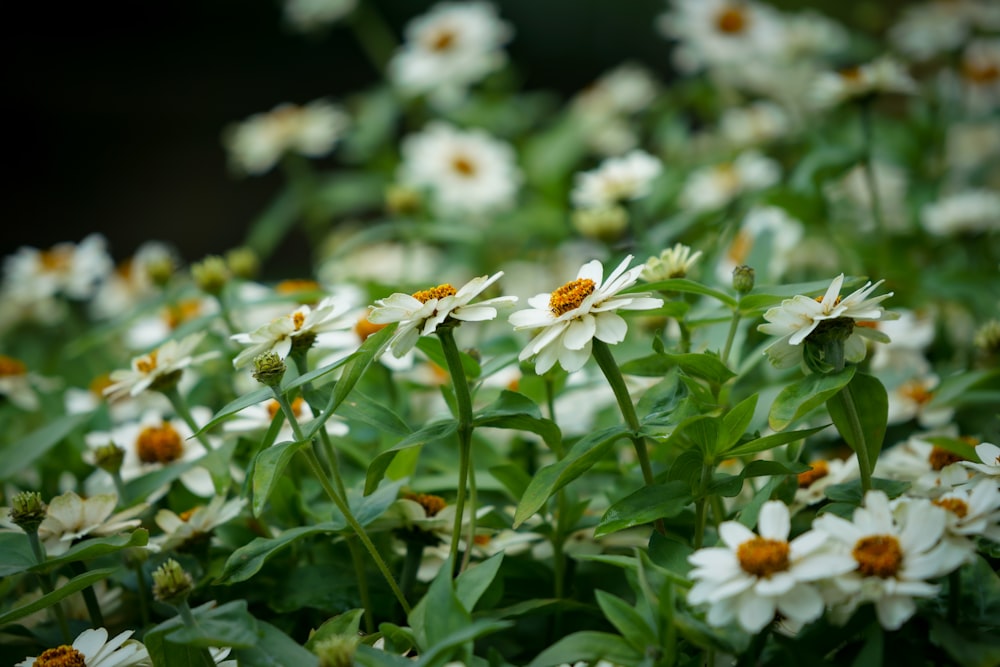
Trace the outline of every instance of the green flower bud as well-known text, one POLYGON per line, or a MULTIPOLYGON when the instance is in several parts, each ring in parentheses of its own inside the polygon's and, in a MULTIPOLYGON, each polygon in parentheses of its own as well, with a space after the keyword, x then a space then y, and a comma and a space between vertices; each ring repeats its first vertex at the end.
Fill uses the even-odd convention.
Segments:
POLYGON ((170 559, 153 572, 153 586, 152 591, 155 599, 166 604, 177 605, 183 602, 187 599, 194 587, 193 579, 174 559, 170 559))
POLYGON ((755 271, 752 267, 745 265, 739 265, 733 269, 733 288, 740 294, 747 294, 753 289, 755 282, 755 271))
POLYGON ((606 242, 614 241, 620 238, 627 229, 629 220, 627 211, 621 206, 606 207, 591 209, 579 209, 573 212, 572 223, 575 229, 585 237, 592 238, 606 242))
POLYGON ((209 295, 219 295, 231 279, 231 273, 225 260, 221 257, 212 255, 191 266, 191 274, 198 288, 209 295))
POLYGON ((319 641, 314 644, 313 651, 319 658, 319 667, 351 667, 354 663, 354 657, 359 641, 359 637, 348 635, 335 635, 319 641))
POLYGON ((169 255, 164 255, 150 261, 146 265, 146 272, 152 282, 161 287, 165 287, 173 275, 176 268, 173 260, 169 255))
POLYGON ((253 361, 253 369, 252 374, 255 379, 262 384, 273 387, 280 385, 281 381, 286 370, 286 365, 281 356, 274 352, 268 352, 257 356, 253 361))
POLYGON ((95 465, 113 475, 119 473, 122 465, 125 453, 124 449, 113 442, 110 442, 97 448, 93 451, 95 465))
POLYGON ((27 533, 37 533, 38 527, 47 516, 47 507, 39 492, 27 491, 15 494, 12 499, 12 505, 9 511, 9 519, 27 533))
POLYGON ((387 211, 391 214, 403 216, 415 214, 420 210, 423 202, 423 197, 419 191, 408 186, 395 184, 388 187, 385 194, 385 203, 387 211))
POLYGON ((252 249, 248 247, 240 247, 230 250, 226 255, 226 262, 230 272, 238 278, 247 279, 253 279, 258 275, 260 268, 260 260, 256 252, 252 249))

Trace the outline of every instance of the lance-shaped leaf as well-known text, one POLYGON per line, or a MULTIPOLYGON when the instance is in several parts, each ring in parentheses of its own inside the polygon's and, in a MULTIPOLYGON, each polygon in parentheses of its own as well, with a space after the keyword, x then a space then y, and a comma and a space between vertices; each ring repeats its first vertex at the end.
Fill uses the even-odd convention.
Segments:
POLYGON ((675 480, 661 484, 643 487, 615 503, 607 509, 595 531, 595 537, 601 537, 634 526, 653 522, 658 519, 678 516, 692 501, 689 483, 683 481, 675 480))
POLYGON ((260 516, 272 492, 294 454, 309 443, 301 441, 291 441, 277 444, 261 451, 254 460, 253 468, 252 497, 252 509, 254 516, 260 516))
POLYGON ((733 296, 694 281, 684 278, 671 279, 638 285, 622 290, 622 293, 655 291, 668 292, 681 292, 712 297, 728 307, 734 309, 737 305, 737 301, 733 296))
POLYGON ((365 494, 370 493, 376 488, 383 478, 387 469, 399 452, 428 443, 449 438, 457 431, 458 425, 457 421, 450 419, 445 421, 432 423, 406 437, 394 447, 377 455, 372 461, 367 470, 365 486, 365 494))
POLYGON ((663 352, 625 362, 621 367, 623 373, 633 375, 657 377, 664 375, 673 368, 678 367, 688 376, 703 379, 714 384, 723 384, 736 375, 716 356, 705 353, 696 353, 674 354, 663 352))
MULTIPOLYGON (((873 376, 861 373, 855 373, 853 379, 840 391, 831 396, 827 402, 827 408, 833 421, 841 435, 854 451, 864 448, 869 466, 868 474, 872 473, 881 450, 887 426, 888 414, 888 399, 886 390, 880 381, 873 376)), ((859 463, 866 459, 859 452, 859 463)))
POLYGON ((755 460, 747 464, 738 475, 718 475, 709 486, 709 494, 717 494, 727 497, 733 497, 739 494, 742 489, 744 480, 751 477, 793 475, 809 470, 809 466, 798 462, 782 463, 777 461, 755 460))
POLYGON ((287 530, 277 537, 273 538, 260 537, 239 548, 231 554, 215 583, 228 585, 247 580, 256 574, 270 558, 299 539, 318 534, 340 532, 346 527, 346 522, 342 519, 311 526, 303 526, 287 530))
POLYGON ((474 427, 488 427, 529 431, 538 435, 551 447, 556 447, 561 439, 561 431, 553 420, 543 418, 536 403, 526 396, 515 392, 504 390, 496 401, 476 413, 473 418, 474 427))
POLYGON ((143 528, 139 528, 131 533, 115 535, 107 537, 88 538, 76 544, 65 552, 57 556, 46 559, 45 563, 34 566, 31 570, 37 572, 50 572, 66 564, 73 562, 85 562, 129 548, 145 546, 148 542, 149 532, 143 528))
POLYGON ((41 457, 45 455, 75 429, 91 417, 91 413, 83 413, 63 416, 47 422, 45 426, 33 432, 16 442, 7 445, 0 453, 0 478, 10 478, 28 467, 41 457))
POLYGON ((847 366, 843 371, 827 375, 819 374, 811 374, 785 387, 776 398, 769 412, 769 426, 776 431, 781 431, 825 402, 844 387, 855 374, 856 366, 847 366))
POLYGON ((22 606, 10 610, 0 615, 0 626, 5 625, 41 610, 45 609, 65 598, 117 572, 119 568, 103 568, 86 572, 61 585, 58 589, 22 606))
POLYGON ((606 660, 615 664, 640 664, 643 654, 632 647, 624 638, 619 635, 595 631, 580 631, 564 637, 538 655, 527 667, 551 667, 567 663, 572 664, 578 661, 586 661, 594 665, 601 660, 606 660))
POLYGON ((721 453, 729 457, 745 456, 769 450, 781 445, 801 440, 826 428, 826 425, 818 427, 772 434, 751 440, 721 453))

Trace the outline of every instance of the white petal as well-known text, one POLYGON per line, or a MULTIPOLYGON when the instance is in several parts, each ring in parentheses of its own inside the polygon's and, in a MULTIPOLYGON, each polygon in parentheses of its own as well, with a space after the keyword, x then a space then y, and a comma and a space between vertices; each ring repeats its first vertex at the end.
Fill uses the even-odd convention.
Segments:
POLYGON ((767 501, 761 508, 758 520, 758 531, 761 536, 768 539, 786 541, 790 528, 789 512, 787 507, 782 501, 767 501))
POLYGON ((796 621, 807 623, 817 619, 823 613, 824 603, 820 594, 813 586, 800 584, 777 599, 777 608, 784 615, 796 621))
POLYGON ((590 343, 594 336, 596 329, 596 322, 594 316, 587 314, 577 319, 570 321, 562 340, 562 344, 567 348, 571 350, 579 350, 590 343))
POLYGON ((591 354, 591 341, 588 340, 585 346, 579 350, 572 350, 564 346, 557 347, 559 360, 560 365, 568 372, 573 372, 579 370, 585 365, 591 354))
POLYGON ((741 597, 738 618, 741 626, 748 632, 755 633, 760 631, 774 619, 776 605, 774 599, 769 597, 761 597, 748 593, 741 597))
POLYGON ((797 583, 794 576, 786 572, 779 572, 769 577, 759 578, 754 587, 755 594, 766 596, 779 596, 785 594, 793 588, 797 583))
POLYGON ((604 342, 610 344, 616 344, 624 340, 627 330, 627 324, 624 319, 612 312, 607 313, 600 313, 595 316, 596 324, 596 328, 595 337, 604 342))
POLYGON ((916 606, 911 598, 902 596, 885 596, 876 601, 876 612, 881 625, 887 630, 897 630, 916 612, 916 606))
POLYGON ((719 528, 719 535, 722 541, 729 547, 735 550, 743 543, 753 539, 758 536, 740 523, 733 521, 726 521, 721 524, 719 528))

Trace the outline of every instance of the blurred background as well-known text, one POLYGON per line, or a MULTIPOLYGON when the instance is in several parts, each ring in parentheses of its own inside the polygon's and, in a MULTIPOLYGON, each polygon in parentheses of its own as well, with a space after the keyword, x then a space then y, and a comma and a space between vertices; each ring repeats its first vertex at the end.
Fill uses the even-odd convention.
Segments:
MULTIPOLYGON (((6 224, 0 251, 5 256, 24 244, 44 248, 61 241, 78 241, 91 232, 103 232, 116 259, 127 256, 145 239, 171 240, 189 262, 239 245, 251 220, 262 211, 281 185, 282 175, 276 171, 257 177, 238 177, 229 171, 220 137, 226 125, 284 102, 303 103, 328 95, 331 99, 371 85, 378 77, 344 21, 311 35, 295 32, 283 23, 280 0, 175 0, 170 2, 18 3, 7 5, 6 84, 3 88, 12 153, 0 215, 6 224)), ((652 25, 667 4, 662 0, 501 0, 500 14, 517 27, 508 51, 525 89, 547 89, 570 95, 605 71, 627 59, 638 61, 668 80, 670 46, 652 25)), ((368 0, 398 39, 407 21, 435 3, 425 0, 368 0)), ((862 23, 879 20, 871 11, 889 13, 887 4, 821 2, 809 4, 833 16, 862 23)), ((292 263, 305 240, 292 237, 282 257, 292 263)), ((797 7, 803 3, 777 2, 779 6, 797 7)))

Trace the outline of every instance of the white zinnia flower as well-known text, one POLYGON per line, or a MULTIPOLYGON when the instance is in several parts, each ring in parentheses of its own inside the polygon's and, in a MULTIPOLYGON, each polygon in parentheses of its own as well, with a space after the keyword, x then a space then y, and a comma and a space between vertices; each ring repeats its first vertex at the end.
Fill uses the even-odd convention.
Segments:
POLYGON ((330 152, 343 135, 348 124, 348 117, 340 108, 324 100, 317 100, 302 106, 285 103, 268 112, 254 115, 241 123, 227 129, 223 140, 230 154, 230 162, 237 171, 253 175, 263 174, 271 169, 286 152, 292 152, 311 157, 322 157, 330 152))
POLYGON ((831 486, 859 478, 860 472, 856 455, 852 454, 849 458, 816 459, 809 462, 810 470, 798 474, 798 488, 795 493, 795 504, 801 506, 810 506, 826 500, 825 490, 831 486))
POLYGON ((179 515, 168 509, 162 509, 157 512, 154 521, 164 534, 151 540, 163 551, 177 549, 193 541, 208 537, 216 527, 228 522, 238 516, 247 503, 246 499, 234 498, 227 501, 224 496, 214 496, 207 506, 202 505, 179 515))
POLYGON ((112 535, 136 528, 141 524, 141 520, 134 517, 143 512, 149 505, 141 503, 122 512, 113 514, 118 504, 118 494, 97 494, 84 499, 74 492, 70 491, 52 499, 48 506, 46 517, 38 527, 38 535, 45 545, 48 555, 58 555, 69 549, 75 540, 88 536, 105 536, 112 535))
POLYGON ((40 402, 34 387, 39 383, 39 376, 29 371, 25 363, 18 359, 0 354, 0 396, 6 399, 23 410, 32 411, 37 410, 40 406, 40 402))
POLYGON ((499 272, 491 276, 482 276, 472 279, 458 290, 449 284, 444 284, 409 295, 404 293, 395 293, 386 298, 376 301, 368 319, 375 324, 401 323, 389 344, 395 357, 401 357, 413 348, 420 336, 433 334, 442 323, 449 319, 464 321, 484 321, 496 318, 497 308, 516 304, 517 297, 502 296, 474 303, 469 303, 504 274, 499 272))
POLYGON ((490 3, 482 2, 446 3, 438 4, 425 14, 413 19, 405 29, 406 40, 394 55, 388 66, 389 79, 403 92, 410 95, 429 94, 432 101, 439 105, 449 105, 461 100, 468 88, 506 63, 506 55, 502 48, 512 35, 512 28, 497 16, 496 10, 490 3))
POLYGON ((966 546, 970 554, 976 549, 970 538, 982 536, 1000 544, 1000 488, 994 480, 982 479, 975 483, 956 488, 931 502, 947 510, 946 519, 946 533, 953 536, 966 546))
POLYGON ((308 32, 320 29, 330 25, 352 12, 357 4, 357 0, 284 0, 283 12, 285 21, 292 27, 299 31, 308 32))
POLYGON ((129 667, 148 666, 152 664, 148 651, 141 642, 129 639, 134 632, 129 629, 109 640, 106 628, 84 630, 73 642, 72 646, 63 645, 46 651, 39 656, 30 656, 18 663, 13 667, 30 667, 34 666, 83 664, 87 667, 129 667))
POLYGON ((829 535, 857 564, 853 571, 832 580, 833 586, 845 596, 839 604, 842 612, 851 613, 860 604, 873 601, 880 624, 887 630, 899 629, 916 611, 915 598, 936 596, 939 587, 926 581, 952 572, 966 560, 967 551, 942 538, 946 523, 945 511, 925 500, 912 500, 894 516, 885 492, 873 490, 866 493, 863 507, 856 509, 851 522, 830 513, 822 514, 814 523, 814 528, 829 535))
POLYGON ((239 333, 231 336, 232 341, 248 346, 239 353, 233 361, 234 368, 240 368, 250 363, 258 356, 272 351, 285 359, 298 342, 310 348, 319 333, 349 328, 354 323, 344 319, 342 310, 332 297, 326 297, 313 307, 306 305, 301 305, 286 316, 279 317, 251 332, 239 333))
POLYGON ((991 477, 1000 479, 1000 447, 991 443, 984 442, 977 445, 975 451, 980 460, 979 462, 962 462, 963 465, 981 474, 991 477))
POLYGON ((481 215, 506 209, 514 203, 522 177, 516 163, 516 156, 512 147, 480 130, 463 131, 445 123, 435 121, 420 133, 404 138, 401 149, 403 158, 399 175, 401 181, 430 191, 436 209, 439 213, 449 215, 481 215))
POLYGON ((964 49, 960 69, 961 80, 966 103, 971 111, 978 113, 985 113, 996 110, 1000 103, 1000 38, 992 37, 971 40, 964 49))
POLYGON ((639 199, 649 194, 652 183, 662 171, 662 164, 659 159, 641 150, 635 150, 622 157, 607 159, 596 169, 576 174, 576 184, 571 195, 574 206, 585 208, 603 208, 629 200, 639 199))
POLYGON ((509 319, 515 330, 530 329, 541 329, 519 355, 521 362, 535 356, 536 373, 542 374, 558 363, 568 372, 580 369, 590 357, 593 338, 615 345, 625 339, 627 323, 616 310, 646 310, 660 307, 664 302, 645 293, 618 294, 623 290, 635 284, 643 269, 642 265, 627 269, 633 258, 630 254, 604 279, 604 266, 599 260, 593 260, 582 267, 574 280, 549 293, 538 294, 527 301, 533 307, 513 313, 509 319))
POLYGON ((735 619, 747 632, 757 633, 774 620, 776 612, 796 623, 808 623, 822 615, 825 602, 813 582, 840 575, 853 569, 855 564, 849 556, 833 553, 825 549, 827 535, 817 531, 809 531, 789 542, 790 518, 788 507, 779 501, 769 501, 762 506, 758 521, 759 535, 734 520, 725 522, 719 526, 719 535, 725 546, 699 549, 687 559, 696 567, 689 574, 696 582, 688 593, 688 602, 693 605, 710 604, 706 620, 713 626, 725 625, 735 619))
POLYGON ((910 94, 917 92, 916 84, 904 66, 897 61, 886 56, 860 66, 834 72, 824 72, 817 77, 809 93, 812 102, 819 108, 831 107, 848 100, 889 93, 910 94))
POLYGON ((897 424, 916 419, 921 427, 929 429, 944 426, 952 421, 954 409, 948 406, 933 406, 934 391, 940 380, 936 374, 928 373, 926 374, 916 374, 890 388, 888 395, 888 424, 897 424))
POLYGON ((791 121, 786 111, 776 104, 768 101, 759 101, 742 108, 730 108, 725 110, 720 119, 720 132, 727 142, 736 147, 744 147, 764 144, 787 135, 791 127, 791 121))
POLYGON ((176 382, 183 370, 211 358, 218 356, 219 351, 212 351, 193 356, 194 351, 206 334, 198 332, 179 340, 170 340, 148 353, 131 359, 131 369, 120 369, 112 371, 110 377, 111 383, 104 391, 104 395, 111 401, 127 396, 134 397, 149 389, 155 390, 176 382))
POLYGON ((678 243, 672 247, 661 251, 660 255, 651 257, 645 262, 639 277, 646 282, 653 282, 676 278, 685 278, 702 255, 702 251, 697 251, 692 254, 692 249, 685 245, 678 243))
POLYGON ((684 186, 680 196, 681 206, 698 211, 714 210, 722 207, 741 195, 770 187, 780 181, 781 169, 777 162, 751 149, 742 153, 730 162, 698 168, 691 173, 684 186))
POLYGON ((763 316, 768 322, 757 327, 760 332, 780 337, 765 350, 770 360, 776 367, 785 368, 795 365, 802 357, 803 342, 820 327, 850 325, 851 332, 844 342, 844 359, 855 363, 865 359, 864 337, 882 341, 888 340, 885 334, 866 326, 857 326, 858 321, 880 320, 889 315, 879 304, 894 293, 889 293, 872 298, 867 298, 883 281, 873 284, 869 281, 866 285, 844 298, 840 298, 840 289, 844 279, 844 273, 834 279, 822 298, 813 298, 801 295, 782 301, 780 306, 769 309, 763 316))
POLYGON ((943 236, 964 233, 975 233, 1000 229, 1000 193, 988 190, 967 190, 943 198, 933 203, 924 206, 921 217, 924 228, 930 233, 936 236, 943 236))
POLYGON ((77 301, 89 299, 113 270, 113 262, 108 252, 106 239, 101 234, 90 234, 79 243, 59 243, 46 250, 25 246, 4 258, 1 301, 12 302, 7 306, 22 305, 30 311, 32 302, 46 302, 53 297, 64 296, 77 301))
MULTIPOLYGON (((884 449, 876 462, 874 476, 910 482, 911 486, 908 493, 913 496, 936 497, 968 482, 973 475, 962 463, 963 457, 923 439, 930 436, 918 434, 884 449)), ((938 431, 938 435, 945 435, 946 431, 938 431)))

